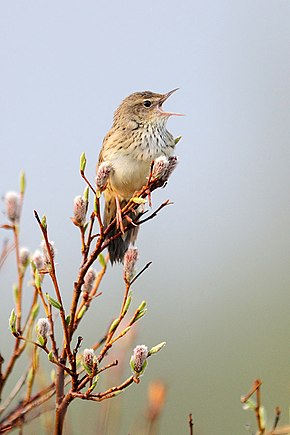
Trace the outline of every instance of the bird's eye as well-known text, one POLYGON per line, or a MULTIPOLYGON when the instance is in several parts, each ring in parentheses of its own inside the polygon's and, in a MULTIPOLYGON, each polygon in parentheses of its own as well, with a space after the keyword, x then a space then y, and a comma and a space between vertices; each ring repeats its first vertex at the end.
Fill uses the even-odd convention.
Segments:
POLYGON ((143 103, 144 106, 148 108, 149 107, 152 105, 151 101, 147 100, 146 99, 143 103))

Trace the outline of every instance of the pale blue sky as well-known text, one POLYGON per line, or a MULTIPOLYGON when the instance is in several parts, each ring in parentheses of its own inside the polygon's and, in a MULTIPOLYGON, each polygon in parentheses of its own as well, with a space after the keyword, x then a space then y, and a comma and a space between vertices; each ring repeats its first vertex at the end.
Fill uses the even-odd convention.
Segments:
MULTIPOLYGON (((138 245, 140 252, 140 266, 153 259, 153 265, 136 287, 136 303, 145 298, 150 309, 137 341, 151 345, 166 340, 167 348, 150 363, 143 384, 128 391, 128 398, 136 404, 136 418, 143 408, 146 382, 160 375, 168 385, 168 403, 162 421, 161 434, 186 433, 186 417, 190 410, 194 415, 198 434, 236 435, 244 433, 244 425, 251 419, 241 408, 239 398, 257 376, 262 376, 270 416, 274 406, 281 405, 287 414, 290 372, 289 271, 289 202, 290 10, 289 1, 283 0, 127 1, 120 2, 74 1, 22 1, 0 2, 0 141, 1 157, 0 194, 17 187, 20 168, 27 173, 27 192, 23 216, 25 231, 21 237, 23 243, 35 250, 41 238, 32 214, 34 208, 47 216, 51 236, 58 249, 58 272, 68 298, 79 259, 77 231, 70 222, 73 197, 82 192, 84 185, 78 174, 79 156, 84 150, 88 158, 88 174, 92 179, 102 139, 110 127, 114 110, 124 97, 137 90, 164 92, 181 87, 166 104, 167 108, 188 115, 183 118, 169 119, 168 128, 175 135, 184 136, 177 149, 180 163, 166 189, 155 193, 152 200, 156 206, 169 197, 175 203, 141 229, 138 245)), ((118 308, 121 295, 120 269, 116 268, 106 282, 103 300, 91 315, 90 321, 100 317, 100 328, 106 326, 118 308)), ((11 260, 4 271, 5 282, 13 281, 11 260)), ((87 345, 95 337, 89 326, 87 345)))

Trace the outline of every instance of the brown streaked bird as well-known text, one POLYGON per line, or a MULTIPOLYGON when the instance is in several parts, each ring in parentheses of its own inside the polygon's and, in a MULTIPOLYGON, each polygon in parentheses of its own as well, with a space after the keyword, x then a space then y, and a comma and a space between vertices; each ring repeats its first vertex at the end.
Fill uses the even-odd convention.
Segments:
MULTIPOLYGON (((105 229, 115 217, 118 211, 125 206, 132 196, 146 184, 152 161, 161 156, 169 157, 173 154, 175 143, 174 138, 165 126, 170 115, 181 115, 176 113, 163 111, 162 105, 177 89, 164 94, 159 94, 148 91, 134 93, 125 98, 115 112, 112 127, 104 138, 99 158, 98 168, 102 162, 108 163, 112 168, 104 194, 105 201, 104 218, 105 229)), ((138 231, 138 226, 127 231, 120 237, 112 241, 108 247, 111 263, 121 261, 130 244, 134 244, 138 231)))

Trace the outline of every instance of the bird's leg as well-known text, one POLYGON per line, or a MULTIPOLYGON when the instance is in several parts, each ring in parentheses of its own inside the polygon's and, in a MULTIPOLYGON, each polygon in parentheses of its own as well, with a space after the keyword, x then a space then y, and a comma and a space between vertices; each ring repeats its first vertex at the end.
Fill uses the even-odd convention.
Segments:
POLYGON ((116 215, 116 225, 121 231, 123 235, 124 233, 124 229, 122 215, 122 210, 120 204, 119 198, 117 194, 115 198, 116 200, 116 206, 117 210, 116 215))
POLYGON ((134 222, 130 216, 126 215, 123 217, 131 224, 136 227, 138 226, 134 223, 134 222))

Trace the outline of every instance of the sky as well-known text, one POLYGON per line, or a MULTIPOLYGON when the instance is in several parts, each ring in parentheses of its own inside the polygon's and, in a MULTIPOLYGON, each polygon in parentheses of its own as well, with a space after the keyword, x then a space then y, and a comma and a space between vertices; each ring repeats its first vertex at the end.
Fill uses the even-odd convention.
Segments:
MULTIPOLYGON (((166 188, 153 193, 153 207, 168 199, 175 203, 141 228, 137 243, 140 254, 139 269, 150 260, 153 264, 136 284, 135 304, 146 298, 148 310, 134 343, 153 345, 165 340, 168 344, 150 363, 140 385, 133 387, 123 397, 121 406, 134 403, 133 411, 124 410, 124 430, 130 430, 130 423, 141 415, 146 401, 146 388, 151 380, 160 378, 167 384, 168 396, 160 427, 160 434, 187 433, 187 414, 193 412, 196 434, 230 435, 246 433, 245 424, 254 422, 250 414, 242 410, 239 397, 248 391, 254 379, 260 376, 263 381, 263 395, 271 422, 276 404, 282 407, 283 422, 287 422, 289 402, 290 320, 289 224, 290 102, 290 6, 287 0, 205 0, 124 2, 70 1, 18 1, 0 2, 0 119, 0 148, 1 152, 0 195, 18 188, 20 170, 25 170, 27 182, 20 241, 32 251, 40 245, 41 237, 33 216, 33 209, 47 216, 50 236, 57 249, 57 270, 67 304, 80 260, 79 236, 71 222, 73 198, 82 193, 85 186, 79 175, 79 156, 84 150, 88 158, 87 173, 92 181, 102 141, 111 124, 114 111, 123 98, 135 91, 146 90, 164 93, 177 87, 181 88, 166 103, 166 109, 187 114, 168 120, 168 129, 176 136, 183 136, 176 149, 180 162, 166 188)), ((122 267, 114 267, 105 279, 102 300, 95 305, 83 328, 86 348, 102 332, 118 310, 122 294, 122 267)), ((10 291, 16 273, 12 255, 2 270, 0 279, 4 303, 1 309, 1 330, 7 328, 6 319, 12 307, 10 291)), ((83 403, 73 407, 75 414, 85 412, 86 407, 83 403)), ((1 230, 0 242, 8 235, 1 230)), ((0 222, 5 223, 5 215, 1 214, 0 222)), ((9 338, 1 346, 8 348, 9 338)))

